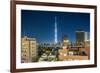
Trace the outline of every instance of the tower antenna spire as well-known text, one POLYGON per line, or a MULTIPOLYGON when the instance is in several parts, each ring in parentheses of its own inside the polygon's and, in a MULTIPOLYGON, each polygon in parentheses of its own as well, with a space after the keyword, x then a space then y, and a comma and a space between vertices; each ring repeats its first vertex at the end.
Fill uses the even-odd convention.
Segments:
POLYGON ((55 37, 54 35, 55 39, 55 43, 56 45, 58 41, 57 38, 57 19, 55 15, 55 31, 54 29, 55 35, 54 33, 55 37))

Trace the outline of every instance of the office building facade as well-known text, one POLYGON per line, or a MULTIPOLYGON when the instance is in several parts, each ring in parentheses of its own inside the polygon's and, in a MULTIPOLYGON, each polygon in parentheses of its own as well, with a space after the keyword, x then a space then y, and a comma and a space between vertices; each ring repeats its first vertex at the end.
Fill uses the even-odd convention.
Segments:
POLYGON ((76 44, 79 45, 83 43, 84 43, 85 37, 85 32, 83 31, 76 31, 76 44))
POLYGON ((89 32, 81 31, 76 31, 76 44, 79 45, 84 43, 88 41, 90 41, 90 37, 89 32))

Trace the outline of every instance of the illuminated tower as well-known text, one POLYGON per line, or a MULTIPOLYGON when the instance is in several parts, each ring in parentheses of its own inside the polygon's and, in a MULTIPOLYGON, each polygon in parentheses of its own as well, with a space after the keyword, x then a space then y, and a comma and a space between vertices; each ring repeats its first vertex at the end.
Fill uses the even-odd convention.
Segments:
POLYGON ((55 16, 55 28, 54 30, 55 34, 54 32, 55 41, 54 39, 56 45, 58 41, 57 38, 57 20, 55 16))

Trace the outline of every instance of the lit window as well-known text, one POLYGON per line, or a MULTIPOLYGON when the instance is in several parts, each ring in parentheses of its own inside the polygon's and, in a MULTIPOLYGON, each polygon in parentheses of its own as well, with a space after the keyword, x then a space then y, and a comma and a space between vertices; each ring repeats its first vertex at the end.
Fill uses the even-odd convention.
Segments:
POLYGON ((64 56, 67 56, 67 54, 64 54, 64 56))
POLYGON ((69 52, 69 55, 73 55, 73 52, 69 52))
POLYGON ((69 40, 64 40, 64 42, 69 42, 69 40))

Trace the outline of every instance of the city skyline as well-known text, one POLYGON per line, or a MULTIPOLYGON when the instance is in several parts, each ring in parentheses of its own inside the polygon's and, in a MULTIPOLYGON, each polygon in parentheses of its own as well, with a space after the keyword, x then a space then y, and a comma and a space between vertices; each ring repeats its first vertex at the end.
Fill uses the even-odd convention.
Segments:
POLYGON ((56 42, 54 43, 60 42, 63 35, 68 35, 68 39, 73 42, 75 42, 76 38, 75 40, 76 36, 75 38, 75 31, 78 29, 82 29, 83 31, 90 32, 90 14, 88 13, 83 13, 67 12, 60 12, 44 11, 36 11, 26 10, 22 10, 21 15, 22 15, 21 18, 22 22, 20 23, 22 24, 21 29, 21 35, 24 36, 35 37, 39 43, 52 43, 56 42))

